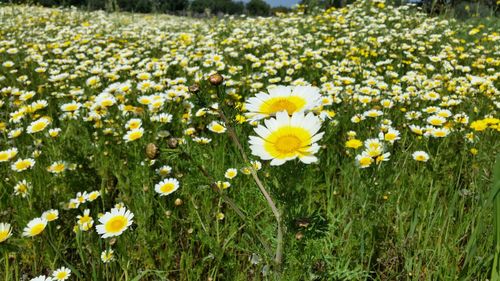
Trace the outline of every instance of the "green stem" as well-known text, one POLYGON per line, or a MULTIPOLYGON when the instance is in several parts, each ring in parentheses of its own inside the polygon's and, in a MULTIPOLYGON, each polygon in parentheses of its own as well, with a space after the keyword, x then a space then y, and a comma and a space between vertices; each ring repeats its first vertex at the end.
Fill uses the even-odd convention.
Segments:
MULTIPOLYGON (((274 262, 278 265, 280 265, 282 261, 283 251, 283 234, 281 214, 273 200, 268 192, 265 188, 257 174, 255 169, 250 169, 252 176, 258 187, 261 192, 265 198, 275 217, 277 224, 277 244, 274 262)), ((227 131, 231 139, 237 147, 245 163, 251 164, 236 134, 235 130, 231 126, 229 121, 222 110, 218 110, 218 114, 224 122, 226 126, 227 131)))
POLYGON ((8 253, 9 252, 5 251, 5 280, 10 280, 9 277, 9 271, 10 273, 9 266, 9 260, 8 253))
MULTIPOLYGON (((189 159, 190 161, 196 165, 199 170, 210 182, 212 189, 218 192, 220 197, 230 206, 243 221, 247 221, 247 217, 239 208, 234 201, 225 194, 222 191, 216 184, 214 179, 203 166, 198 163, 186 152, 181 148, 182 155, 189 159)), ((253 229, 249 229, 259 240, 264 247, 264 248, 269 254, 273 254, 267 242, 262 239, 253 229)))

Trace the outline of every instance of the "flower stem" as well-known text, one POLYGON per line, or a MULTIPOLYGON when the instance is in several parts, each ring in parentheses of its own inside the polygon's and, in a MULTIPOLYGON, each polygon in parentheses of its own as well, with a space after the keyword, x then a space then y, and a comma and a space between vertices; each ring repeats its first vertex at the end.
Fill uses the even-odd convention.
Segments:
MULTIPOLYGON (((273 213, 275 217, 277 224, 277 244, 275 256, 275 264, 280 265, 282 261, 283 251, 283 236, 282 221, 280 211, 279 211, 267 190, 265 188, 255 170, 256 169, 250 169, 253 178, 261 192, 265 198, 273 213)), ((226 126, 227 131, 232 141, 234 142, 243 158, 244 162, 250 164, 250 162, 238 138, 234 129, 233 129, 223 111, 219 109, 218 112, 219 115, 224 122, 226 126)))
MULTIPOLYGON (((185 151, 181 149, 182 154, 192 162, 196 165, 199 170, 211 183, 210 185, 212 189, 217 191, 221 197, 236 213, 243 221, 247 221, 247 217, 239 208, 233 200, 223 193, 221 189, 215 184, 215 180, 202 165, 198 163, 185 151)), ((267 252, 271 254, 271 250, 269 246, 253 229, 249 229, 259 240, 264 247, 267 252)))

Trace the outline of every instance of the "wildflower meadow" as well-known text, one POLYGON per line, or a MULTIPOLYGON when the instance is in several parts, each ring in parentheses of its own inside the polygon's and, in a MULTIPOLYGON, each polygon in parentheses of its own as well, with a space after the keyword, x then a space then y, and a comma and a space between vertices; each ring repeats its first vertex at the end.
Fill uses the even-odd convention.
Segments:
POLYGON ((462 20, 441 16, 430 16, 414 5, 393 6, 382 0, 357 1, 343 8, 309 11, 300 6, 289 12, 268 17, 228 16, 200 18, 153 14, 89 12, 77 9, 0 4, 0 280, 131 280, 500 280, 500 197, 496 197, 500 184, 500 139, 500 22, 496 16, 462 20))

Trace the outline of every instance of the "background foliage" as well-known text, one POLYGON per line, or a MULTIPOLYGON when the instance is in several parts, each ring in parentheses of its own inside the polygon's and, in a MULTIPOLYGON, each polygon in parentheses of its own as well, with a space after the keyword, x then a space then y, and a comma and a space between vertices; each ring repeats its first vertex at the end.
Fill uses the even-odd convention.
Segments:
MULTIPOLYGON (((229 0, 116 0, 0 0, 0 2, 24 4, 37 4, 48 7, 67 6, 75 6, 91 10, 124 11, 144 13, 164 13, 187 14, 205 14, 209 11, 213 14, 223 13, 224 14, 247 14, 255 16, 268 16, 276 12, 289 12, 290 8, 281 6, 277 7, 272 7, 263 0, 251 0, 246 3, 241 1, 229 0)), ((474 14, 484 15, 498 12, 500 5, 497 0, 420 0, 418 1, 413 1, 421 6, 428 12, 432 14, 442 13, 446 12, 454 14, 460 17, 469 17, 474 14)), ((326 9, 333 7, 343 7, 355 1, 353 0, 301 0, 300 5, 306 5, 310 11, 317 8, 326 9)), ((412 1, 408 0, 389 0, 391 4, 398 6, 412 1)))

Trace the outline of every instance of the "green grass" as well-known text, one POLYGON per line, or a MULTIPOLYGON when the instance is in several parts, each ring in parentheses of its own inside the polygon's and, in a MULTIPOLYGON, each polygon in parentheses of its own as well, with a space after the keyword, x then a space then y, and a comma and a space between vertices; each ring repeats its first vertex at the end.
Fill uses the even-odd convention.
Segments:
MULTIPOLYGON (((495 18, 474 19, 464 22, 427 17, 413 10, 386 8, 370 1, 362 1, 346 9, 311 15, 290 14, 283 18, 255 19, 192 19, 153 15, 109 14, 15 6, 0 6, 0 76, 1 124, 0 151, 15 147, 20 151, 11 162, 0 162, 0 222, 11 223, 14 235, 0 244, 0 280, 27 280, 64 266, 72 270, 71 280, 484 280, 498 278, 498 179, 499 128, 493 121, 485 131, 473 131, 471 122, 498 116, 499 88, 498 33, 499 22, 495 18), (269 86, 268 78, 280 77, 287 86, 286 76, 322 87, 322 94, 342 101, 323 108, 335 111, 335 117, 323 123, 318 162, 307 166, 295 159, 275 168, 265 160, 257 173, 282 213, 284 229, 284 254, 281 266, 273 262, 277 242, 275 218, 251 175, 244 175, 239 169, 249 166, 228 134, 214 134, 205 127, 213 120, 220 120, 216 112, 197 118, 197 110, 217 102, 231 121, 240 113, 241 103, 256 93, 254 81, 269 86), (391 160, 361 170, 354 157, 362 151, 344 147, 350 131, 355 131, 359 140, 377 138, 385 117, 401 132, 401 139, 386 148, 391 160), (133 225, 117 238, 101 239, 95 230, 73 232, 78 217, 87 208, 98 226, 98 215, 109 211, 116 203, 122 203, 135 214, 133 225), (446 138, 419 137, 407 127, 411 124, 425 125, 426 112, 421 120, 407 120, 404 113, 438 105, 469 117, 469 125, 448 120, 454 131, 446 138), (166 101, 159 111, 173 114, 172 123, 161 124, 150 121, 153 111, 138 103, 137 97, 174 89, 173 79, 183 77, 180 97, 166 101), (131 81, 132 90, 107 109, 100 129, 97 121, 88 119, 95 98, 114 82, 131 81), (216 89, 205 78, 218 69, 215 65, 203 66, 205 56, 223 53, 225 66, 217 70, 238 86, 220 86, 223 91, 233 89, 240 97, 226 95, 216 98, 216 89), (373 98, 394 100, 394 108, 383 108, 378 100, 364 106, 354 97, 371 79, 384 81, 390 89, 381 89, 373 98), (39 235, 29 239, 20 235, 27 222, 50 209, 59 209, 59 217, 39 235), (153 188, 163 178, 154 171, 165 164, 173 167, 170 176, 179 180, 182 186, 171 195, 160 197, 153 188), (137 72, 155 72, 152 62, 160 62, 160 74, 150 79, 167 86, 163 89, 141 93, 137 88, 137 72), (125 123, 133 117, 142 119, 145 134, 136 141, 124 143, 125 123), (9 121, 11 113, 37 100, 46 100, 49 106, 27 115, 18 123, 9 121), (287 52, 279 60, 289 62, 297 58, 304 66, 266 69, 267 53, 273 54, 287 52), (67 204, 78 192, 100 190, 101 197, 71 210, 67 204), (30 158, 36 150, 42 151, 32 169, 16 173, 9 167, 14 160, 30 158), (73 100, 84 104, 76 120, 62 119, 60 106, 73 100), (39 116, 50 116, 53 123, 42 133, 28 134, 25 129, 39 116), (240 171, 228 189, 218 191, 212 183, 224 179, 224 172, 232 166, 240 171), (434 89, 443 98, 462 101, 450 107, 420 97, 434 89), (58 174, 50 174, 46 168, 59 159, 77 166, 58 174), (353 123, 350 118, 371 109, 380 109, 384 116, 353 123), (26 198, 14 195, 14 186, 23 179, 34 186, 26 198), (199 145, 183 132, 193 127, 197 135, 213 139, 208 145, 199 145), (147 143, 155 143, 161 153, 154 162, 144 154, 147 143), (422 93, 410 95, 407 102, 391 91, 399 86, 407 93, 412 86, 422 93), (428 57, 445 53, 454 70, 445 69, 442 62, 434 63, 428 57), (412 160, 413 151, 424 150, 431 156, 425 163, 412 160), (118 106, 127 104, 143 109, 142 113, 125 115, 118 106), (114 249, 115 260, 104 264, 99 256, 105 249, 114 249), (25 102, 8 87, 37 93, 25 102), (53 69, 74 75, 60 81, 50 81, 53 69), (490 78, 490 84, 473 85, 467 75, 490 78), (199 98, 189 93, 186 88, 195 83, 200 85, 199 98), (62 128, 57 139, 47 135, 48 128, 62 128), (9 132, 22 127, 26 131, 16 138, 9 138, 9 132), (401 78, 412 70, 421 76, 413 81, 401 78), (244 56, 249 53, 262 60, 260 67, 244 56), (86 80, 98 75, 101 85, 87 85, 86 80), (343 88, 337 92, 325 89, 327 82, 343 88), (41 62, 26 58, 35 52, 42 56, 41 62), (465 135, 474 132, 475 142, 468 142, 465 135), (45 74, 34 70, 47 62, 45 74), (437 80, 443 83, 434 88, 426 84, 437 80), (348 77, 359 88, 349 90, 348 77), (120 53, 124 64, 131 68, 119 69, 120 53), (71 90, 82 89, 82 95, 71 95, 71 90), (470 66, 470 72, 459 71, 460 66, 470 66), (186 34, 192 38, 188 44, 181 38, 186 34), (305 55, 310 50, 320 50, 314 56, 305 55), (10 48, 19 48, 17 54, 8 54, 10 48), (432 34, 442 34, 439 40, 432 40, 432 34), (116 81, 105 73, 119 74, 116 81), (269 71, 267 79, 256 75, 269 71), (376 40, 390 34, 390 40, 376 40), (10 60, 15 66, 1 65, 10 60), (228 69, 240 66, 234 74, 228 69), (189 66, 181 65, 185 57, 189 66), (182 119, 190 112, 190 120, 182 119), (376 22, 386 16, 384 23, 376 22)), ((251 125, 230 121, 247 155, 251 155, 247 137, 255 134, 251 125)))

